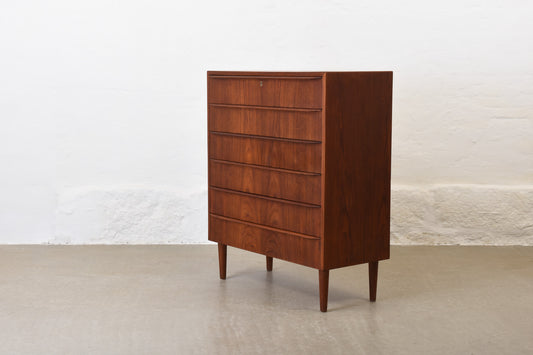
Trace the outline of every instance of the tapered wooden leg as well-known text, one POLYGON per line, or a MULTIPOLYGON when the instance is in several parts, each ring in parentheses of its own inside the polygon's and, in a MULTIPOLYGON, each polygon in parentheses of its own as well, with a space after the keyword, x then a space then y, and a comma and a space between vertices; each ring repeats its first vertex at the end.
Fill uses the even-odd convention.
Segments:
POLYGON ((369 287, 370 301, 375 302, 376 300, 377 281, 378 273, 378 261, 374 261, 376 262, 369 262, 369 287))
POLYGON ((320 310, 323 312, 327 312, 328 298, 328 294, 329 274, 329 270, 319 270, 319 282, 320 304, 320 310))
POLYGON ((272 271, 273 267, 273 257, 266 256, 266 267, 267 271, 272 271))
POLYGON ((218 244, 219 264, 219 269, 220 279, 226 279, 226 270, 227 250, 227 245, 219 243, 218 244))

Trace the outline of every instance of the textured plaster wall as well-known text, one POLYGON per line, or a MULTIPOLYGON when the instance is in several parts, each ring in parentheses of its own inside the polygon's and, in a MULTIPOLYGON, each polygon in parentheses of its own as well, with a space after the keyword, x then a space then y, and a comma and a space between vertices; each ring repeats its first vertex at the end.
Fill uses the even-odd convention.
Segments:
POLYGON ((393 243, 422 244, 533 244, 533 34, 532 1, 449 1, 437 3, 424 1, 188 1, 23 1, 2 2, 0 12, 0 243, 174 243, 205 242, 207 238, 206 173, 206 70, 394 70, 392 234, 393 243))

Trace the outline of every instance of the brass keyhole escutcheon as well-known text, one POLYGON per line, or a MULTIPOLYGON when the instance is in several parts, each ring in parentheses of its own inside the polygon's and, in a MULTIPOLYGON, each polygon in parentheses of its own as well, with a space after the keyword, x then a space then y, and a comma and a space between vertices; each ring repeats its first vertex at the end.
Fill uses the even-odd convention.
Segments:
POLYGON ((260 87, 263 87, 263 81, 260 81, 259 83, 260 87))

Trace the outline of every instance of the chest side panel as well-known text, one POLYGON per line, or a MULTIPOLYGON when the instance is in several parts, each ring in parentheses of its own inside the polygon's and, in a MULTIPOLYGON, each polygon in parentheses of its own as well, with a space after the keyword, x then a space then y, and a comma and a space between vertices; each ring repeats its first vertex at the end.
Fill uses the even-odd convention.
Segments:
POLYGON ((392 72, 361 72, 359 73, 328 73, 326 81, 325 162, 324 221, 324 263, 326 268, 333 268, 375 261, 389 258, 390 212, 391 117, 392 107, 392 72))

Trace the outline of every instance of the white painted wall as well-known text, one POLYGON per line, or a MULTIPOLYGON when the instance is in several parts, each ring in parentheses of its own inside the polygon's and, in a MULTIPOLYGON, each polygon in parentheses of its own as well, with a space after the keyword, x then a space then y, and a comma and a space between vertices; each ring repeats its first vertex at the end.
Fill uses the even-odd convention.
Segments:
POLYGON ((394 243, 533 244, 533 34, 532 1, 358 1, 145 1, 111 1, 22 0, 1 2, 0 13, 0 243, 170 243, 206 241, 206 70, 394 70, 392 231, 394 243))

